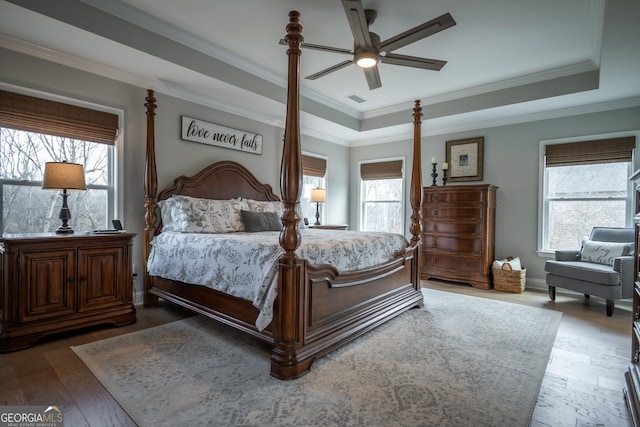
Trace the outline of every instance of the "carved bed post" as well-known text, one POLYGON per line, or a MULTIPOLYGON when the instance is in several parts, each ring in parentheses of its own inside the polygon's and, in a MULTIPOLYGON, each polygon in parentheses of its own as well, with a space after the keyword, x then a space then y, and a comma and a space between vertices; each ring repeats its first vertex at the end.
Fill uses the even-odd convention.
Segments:
POLYGON ((280 181, 282 198, 285 210, 282 218, 283 228, 280 235, 280 244, 285 254, 280 258, 279 265, 278 294, 275 305, 273 323, 274 347, 271 357, 271 374, 277 378, 286 379, 294 379, 307 371, 312 361, 301 362, 298 358, 297 351, 303 344, 304 317, 302 312, 304 305, 303 261, 298 258, 295 251, 300 244, 300 233, 298 229, 299 216, 296 211, 302 185, 302 178, 299 113, 300 55, 300 45, 303 39, 299 22, 299 11, 290 11, 285 39, 288 43, 288 82, 287 105, 280 181))
POLYGON ((411 222, 410 231, 412 235, 411 244, 415 245, 419 244, 421 226, 420 221, 421 217, 420 213, 423 191, 421 179, 421 125, 422 109, 420 105, 420 100, 416 100, 413 111, 414 125, 414 133, 413 156, 411 184, 410 189, 410 201, 412 208, 411 222))
POLYGON ((157 205, 156 201, 157 191, 157 174, 156 170, 154 122, 156 105, 156 101, 153 90, 147 90, 146 104, 147 130, 144 184, 145 192, 145 218, 144 241, 143 253, 144 261, 143 274, 144 288, 144 306, 154 306, 158 304, 158 297, 150 294, 148 291, 151 286, 151 279, 147 271, 146 265, 150 250, 150 243, 155 234, 157 222, 157 205))
POLYGON ((421 178, 422 174, 421 167, 421 128, 422 108, 420 105, 420 100, 416 100, 413 111, 414 125, 414 135, 413 154, 412 171, 410 191, 410 201, 412 208, 410 231, 412 235, 410 244, 415 247, 415 256, 414 265, 412 269, 413 276, 412 280, 415 285, 415 289, 419 291, 421 286, 419 276, 421 265, 420 233, 421 229, 421 210, 423 191, 421 178))

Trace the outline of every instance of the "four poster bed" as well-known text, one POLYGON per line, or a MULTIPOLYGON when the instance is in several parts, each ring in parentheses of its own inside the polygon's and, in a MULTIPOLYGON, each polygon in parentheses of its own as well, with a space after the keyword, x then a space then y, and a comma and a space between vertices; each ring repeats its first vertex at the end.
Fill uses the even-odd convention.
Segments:
MULTIPOLYGON (((149 90, 146 98, 147 118, 147 138, 145 176, 145 211, 144 256, 146 267, 144 276, 145 306, 157 305, 159 297, 185 307, 242 331, 273 346, 271 357, 271 376, 288 381, 304 375, 316 358, 357 337, 409 309, 424 304, 419 281, 419 251, 421 184, 420 141, 421 108, 418 100, 413 110, 414 138, 410 199, 412 208, 410 242, 400 235, 403 244, 383 261, 379 259, 353 267, 336 267, 339 261, 319 261, 305 245, 307 239, 318 245, 321 240, 331 240, 331 247, 339 246, 330 231, 302 229, 301 219, 296 210, 301 192, 302 172, 299 121, 299 63, 302 38, 298 12, 291 11, 287 25, 288 85, 287 108, 280 181, 282 200, 273 192, 271 187, 258 181, 252 173, 240 164, 229 161, 214 163, 193 176, 177 178, 172 186, 158 193, 155 156, 154 120, 156 105, 153 91, 149 90), (236 293, 176 279, 159 272, 173 261, 154 262, 162 253, 161 239, 167 236, 171 245, 176 239, 211 239, 218 239, 220 235, 205 236, 198 233, 172 233, 166 223, 176 218, 167 215, 166 205, 185 202, 203 205, 214 203, 254 203, 266 205, 276 203, 282 207, 275 231, 226 233, 224 237, 242 239, 251 234, 272 239, 277 247, 273 268, 272 287, 273 303, 268 297, 262 307, 236 293)), ((222 243, 209 241, 186 257, 198 258, 212 247, 222 243)), ((370 247, 360 242, 352 250, 342 249, 356 254, 369 253, 370 247)), ((391 246, 390 240, 383 240, 373 244, 382 247, 391 246)), ((234 240, 231 247, 240 251, 243 244, 234 240)), ((217 258, 208 263, 219 269, 221 261, 217 258)), ((166 246, 164 252, 174 252, 174 246, 166 246)), ((346 240, 350 232, 336 231, 344 234, 346 240)), ((325 253, 326 247, 315 251, 325 253)), ((213 277, 221 277, 217 270, 213 277)))

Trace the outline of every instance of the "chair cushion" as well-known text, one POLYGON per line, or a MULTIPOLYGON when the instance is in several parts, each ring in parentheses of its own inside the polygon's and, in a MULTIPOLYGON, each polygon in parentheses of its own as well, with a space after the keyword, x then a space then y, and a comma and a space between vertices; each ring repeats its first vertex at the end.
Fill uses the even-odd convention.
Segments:
POLYGON ((583 240, 580 256, 580 261, 602 264, 613 265, 614 259, 617 257, 624 256, 628 254, 631 248, 631 243, 607 242, 601 241, 583 240))
POLYGON ((619 274, 609 265, 600 264, 577 261, 561 261, 549 260, 545 262, 545 271, 552 274, 573 279, 595 283, 608 286, 614 286, 619 285, 620 281, 619 274))

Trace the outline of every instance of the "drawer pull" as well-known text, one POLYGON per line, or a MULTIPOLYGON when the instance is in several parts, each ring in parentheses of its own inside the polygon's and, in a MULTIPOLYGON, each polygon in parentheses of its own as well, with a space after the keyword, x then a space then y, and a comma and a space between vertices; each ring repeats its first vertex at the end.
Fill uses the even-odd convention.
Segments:
POLYGON ((471 231, 472 228, 471 225, 467 225, 465 228, 466 231, 471 231))
POLYGON ((438 214, 438 210, 433 210, 432 213, 433 216, 437 216, 438 214))
POLYGON ((435 247, 437 246, 437 242, 435 240, 432 242, 432 246, 435 247))
POLYGON ((633 357, 633 362, 636 363, 640 361, 640 350, 636 350, 633 357))
POLYGON ((467 210, 467 216, 470 217, 472 216, 472 212, 471 210, 467 210))
POLYGON ((471 246, 471 243, 467 242, 465 246, 468 248, 472 247, 471 246))
POLYGON ((436 201, 438 200, 438 195, 433 194, 435 195, 433 195, 433 200, 436 201))
POLYGON ((636 309, 636 311, 634 315, 634 320, 636 320, 640 319, 640 307, 639 305, 636 309))
POLYGON ((437 259, 436 258, 432 258, 431 261, 431 262, 435 264, 436 262, 437 264, 437 259))
POLYGON ((438 226, 434 224, 432 227, 433 230, 437 230, 438 228, 438 226))

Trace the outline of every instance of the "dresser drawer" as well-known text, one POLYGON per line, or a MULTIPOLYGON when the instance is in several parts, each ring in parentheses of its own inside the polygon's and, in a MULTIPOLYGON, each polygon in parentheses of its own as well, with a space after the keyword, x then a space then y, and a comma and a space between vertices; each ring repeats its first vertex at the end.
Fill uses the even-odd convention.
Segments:
POLYGON ((482 259, 480 256, 447 254, 427 249, 423 251, 424 255, 424 268, 427 273, 429 269, 450 270, 460 272, 476 273, 482 271, 482 259))
POLYGON ((435 233, 454 234, 461 235, 474 234, 478 235, 482 234, 482 223, 478 222, 458 222, 436 221, 423 221, 423 233, 435 233))
POLYGON ((437 235, 424 235, 423 247, 426 249, 437 249, 453 251, 461 253, 476 253, 480 254, 482 249, 482 239, 465 238, 457 237, 449 237, 437 235))
POLYGON ((447 191, 441 191, 425 190, 424 192, 423 203, 434 203, 438 202, 447 203, 460 203, 483 204, 485 201, 485 196, 483 191, 474 191, 464 190, 458 191, 447 189, 447 191))
POLYGON ((481 219, 483 216, 483 209, 479 207, 427 207, 423 209, 423 218, 428 219, 454 219, 458 220, 471 219, 481 219))

